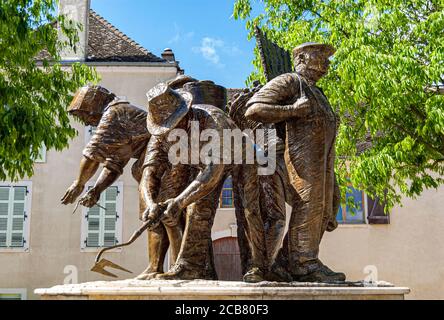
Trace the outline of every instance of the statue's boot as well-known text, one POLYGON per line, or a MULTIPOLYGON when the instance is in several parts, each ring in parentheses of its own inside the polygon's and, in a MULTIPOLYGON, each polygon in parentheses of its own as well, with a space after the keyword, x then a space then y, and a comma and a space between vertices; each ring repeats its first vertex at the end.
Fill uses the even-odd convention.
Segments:
POLYGON ((342 282, 345 280, 345 276, 343 273, 337 272, 332 273, 327 270, 321 268, 309 274, 301 276, 297 276, 293 279, 299 282, 318 282, 322 283, 337 282, 342 282))
POLYGON ((277 263, 274 263, 271 267, 269 271, 266 275, 266 280, 270 281, 281 282, 292 282, 293 278, 286 268, 281 265, 277 263))
POLYGON ((337 281, 344 281, 346 280, 346 276, 345 273, 340 272, 336 272, 332 270, 327 266, 325 265, 318 259, 319 264, 320 262, 321 267, 327 274, 338 278, 339 280, 337 281))
POLYGON ((150 280, 155 279, 156 275, 161 274, 158 272, 151 272, 150 268, 147 268, 146 270, 142 272, 139 276, 136 277, 137 280, 150 280))
POLYGON ((302 266, 298 269, 304 269, 308 271, 304 274, 293 274, 293 280, 301 282, 342 282, 346 280, 345 274, 341 272, 335 272, 326 266, 318 259, 314 264, 310 262, 310 265, 306 266, 302 266))
POLYGON ((189 280, 200 279, 213 280, 211 279, 207 279, 207 275, 204 270, 200 271, 195 268, 189 267, 182 263, 178 263, 173 266, 168 272, 156 275, 155 279, 162 280, 189 280))
POLYGON ((256 283, 260 282, 265 281, 264 273, 260 268, 254 267, 253 266, 243 277, 243 281, 249 283, 256 283))

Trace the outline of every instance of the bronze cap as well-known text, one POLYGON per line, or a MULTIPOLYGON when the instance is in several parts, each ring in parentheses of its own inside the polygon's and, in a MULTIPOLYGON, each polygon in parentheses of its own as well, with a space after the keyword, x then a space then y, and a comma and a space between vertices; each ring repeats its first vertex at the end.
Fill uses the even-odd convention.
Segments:
POLYGON ((298 46, 293 49, 293 57, 297 57, 300 53, 304 52, 308 52, 317 51, 325 55, 326 60, 336 52, 336 49, 331 45, 312 42, 308 42, 302 44, 298 46))

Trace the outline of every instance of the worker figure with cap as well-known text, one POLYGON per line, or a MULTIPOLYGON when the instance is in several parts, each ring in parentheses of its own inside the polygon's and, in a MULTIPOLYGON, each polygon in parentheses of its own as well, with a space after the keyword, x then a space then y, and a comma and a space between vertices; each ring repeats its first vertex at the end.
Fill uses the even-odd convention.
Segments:
POLYGON ((167 273, 157 275, 156 279, 172 280, 177 279, 187 280, 194 279, 217 279, 213 264, 211 230, 218 205, 221 190, 225 179, 229 174, 232 166, 224 163, 222 150, 224 143, 223 129, 236 129, 234 122, 220 109, 214 106, 205 104, 193 105, 193 96, 188 92, 173 89, 166 84, 160 84, 147 93, 148 105, 147 127, 152 136, 148 144, 140 189, 147 205, 147 209, 144 214, 145 219, 153 215, 157 215, 161 207, 158 198, 158 191, 163 178, 169 176, 176 180, 171 185, 181 186, 182 190, 178 195, 163 202, 162 220, 165 225, 173 226, 179 223, 179 212, 186 210, 186 221, 182 244, 176 262, 167 273), (197 150, 193 150, 193 141, 191 135, 196 133, 200 134, 207 129, 211 129, 219 135, 221 152, 209 153, 204 156, 210 141, 199 143, 197 150), (170 162, 169 152, 171 147, 179 142, 175 139, 171 139, 170 132, 177 138, 176 133, 180 133, 188 139, 184 153, 186 161, 177 163, 170 162))
MULTIPOLYGON (((142 167, 145 157, 146 147, 151 136, 146 125, 147 115, 146 111, 118 98, 106 89, 99 86, 87 86, 80 89, 76 94, 68 110, 70 114, 81 120, 85 125, 96 126, 96 130, 90 141, 84 150, 78 177, 68 189, 61 200, 64 205, 72 203, 81 195, 87 182, 94 176, 101 163, 103 168, 99 177, 94 186, 78 202, 85 207, 91 208, 99 201, 101 193, 114 183, 123 172, 124 168, 132 158, 137 160, 132 167, 132 175, 139 184, 142 174, 142 167)), ((149 266, 145 273, 151 273, 155 274, 163 272, 163 266, 168 247, 174 260, 180 248, 183 225, 178 225, 171 228, 159 223, 152 231, 148 231, 148 244, 149 266)), ((146 207, 143 201, 140 201, 140 216, 146 207)), ((169 196, 168 192, 173 192, 172 188, 164 188, 165 198, 169 196)), ((164 184, 170 184, 167 179, 164 184)))
POLYGON ((329 59, 335 52, 333 46, 315 43, 306 43, 294 48, 295 72, 281 75, 270 81, 247 102, 246 118, 265 123, 276 123, 278 127, 282 127, 285 133, 285 148, 284 157, 291 188, 291 199, 287 199, 292 208, 288 232, 275 262, 274 272, 281 273, 281 278, 286 278, 285 273, 289 273, 295 281, 318 282, 341 281, 345 280, 345 274, 332 271, 318 259, 320 242, 325 231, 332 231, 338 226, 335 219, 339 204, 339 194, 334 171, 335 150, 334 146, 337 130, 336 117, 324 93, 315 83, 328 73, 329 59))

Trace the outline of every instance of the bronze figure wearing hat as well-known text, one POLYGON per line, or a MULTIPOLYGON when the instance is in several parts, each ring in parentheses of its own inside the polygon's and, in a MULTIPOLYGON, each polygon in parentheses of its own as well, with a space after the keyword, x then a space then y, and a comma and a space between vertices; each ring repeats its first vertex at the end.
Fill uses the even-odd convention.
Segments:
MULTIPOLYGON (((231 170, 231 165, 224 164, 221 152, 219 161, 203 161, 199 157, 196 162, 192 162, 191 147, 189 143, 186 150, 188 162, 173 164, 169 161, 169 151, 174 142, 170 141, 169 134, 173 129, 180 130, 188 139, 191 135, 191 127, 197 128, 199 133, 207 129, 212 129, 220 135, 223 148, 223 129, 236 129, 235 125, 223 111, 213 105, 194 105, 191 94, 183 90, 178 91, 174 90, 166 84, 160 84, 148 92, 148 115, 147 119, 148 129, 152 135, 148 145, 140 189, 147 207, 144 216, 147 217, 160 208, 159 203, 163 202, 166 207, 162 217, 163 223, 170 225, 175 225, 180 222, 180 213, 186 211, 186 221, 182 244, 176 262, 167 273, 157 275, 156 279, 217 279, 213 264, 211 230, 224 180, 231 170), (162 180, 168 177, 172 181, 171 185, 177 186, 178 193, 166 200, 159 198, 159 188, 162 180)), ((200 154, 206 143, 200 143, 198 153, 200 154)))
POLYGON ((334 146, 337 129, 336 117, 326 97, 320 88, 315 83, 328 72, 329 58, 335 51, 333 46, 315 43, 307 43, 294 48, 295 72, 284 74, 273 79, 257 92, 249 102, 245 116, 249 119, 266 123, 274 123, 285 130, 285 151, 284 156, 292 191, 289 201, 292 208, 289 229, 275 263, 275 272, 290 273, 295 281, 345 281, 345 274, 338 272, 333 272, 318 259, 320 241, 325 231, 333 231, 337 225, 335 218, 339 205, 337 187, 334 171, 335 150, 334 146))
MULTIPOLYGON (((99 86, 87 86, 82 88, 76 93, 70 106, 67 111, 87 125, 98 127, 84 150, 78 177, 66 192, 62 199, 63 204, 73 203, 83 191, 86 183, 91 179, 98 169, 100 164, 104 165, 102 171, 95 185, 79 200, 79 204, 88 207, 94 206, 98 201, 102 192, 118 179, 130 159, 134 158, 138 160, 132 165, 132 174, 135 180, 140 183, 142 172, 142 165, 145 158, 146 146, 151 136, 146 125, 147 112, 123 100, 117 99, 114 94, 99 86)), ((150 263, 149 270, 155 273, 163 272, 163 265, 168 248, 171 247, 172 259, 176 259, 174 253, 179 251, 183 228, 178 226, 171 229, 160 224, 148 233, 149 245, 148 253, 150 263), (173 235, 170 243, 167 238, 167 233, 173 235), (158 238, 168 241, 154 241, 158 238)), ((144 203, 140 201, 140 218, 145 208, 144 203)))
MULTIPOLYGON (((157 274, 161 273, 165 252, 169 246, 171 261, 174 263, 179 252, 182 235, 185 224, 185 215, 182 209, 178 215, 178 224, 173 226, 166 225, 162 221, 159 226, 148 233, 149 267, 137 277, 140 280, 146 280, 154 278, 157 274)), ((172 89, 189 92, 181 96, 174 93, 171 100, 167 101, 168 106, 174 109, 184 97, 188 104, 192 96, 193 102, 197 100, 201 104, 207 104, 216 105, 223 108, 220 96, 225 98, 225 88, 216 85, 210 81, 199 81, 187 75, 181 75, 165 83, 172 89)), ((178 164, 173 168, 162 175, 160 179, 160 188, 157 193, 156 199, 157 203, 162 203, 179 195, 181 191, 185 189, 189 182, 194 179, 197 173, 182 165, 178 164)), ((167 86, 158 86, 150 91, 147 97, 151 104, 164 103, 159 101, 166 96, 160 92, 159 88, 167 89, 167 86)), ((206 266, 207 266, 206 277, 213 278, 215 273, 213 264, 208 254, 206 266)), ((151 122, 155 121, 156 116, 161 117, 159 112, 151 118, 147 120, 147 126, 153 130, 156 130, 155 125, 151 122)), ((146 209, 147 205, 144 200, 143 192, 145 188, 139 188, 142 210, 146 209)), ((212 243, 209 244, 208 253, 212 250, 212 243)), ((160 206, 155 206, 156 210, 160 210, 160 206)), ((171 121, 174 116, 168 120, 171 121)))

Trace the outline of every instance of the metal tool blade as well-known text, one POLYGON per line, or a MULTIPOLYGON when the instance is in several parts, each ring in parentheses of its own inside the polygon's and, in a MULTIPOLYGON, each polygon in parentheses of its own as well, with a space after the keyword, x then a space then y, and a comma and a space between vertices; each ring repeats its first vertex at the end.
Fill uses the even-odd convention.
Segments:
POLYGON ((132 273, 131 271, 120 266, 106 259, 101 259, 99 262, 95 263, 95 264, 91 269, 91 271, 102 274, 106 276, 117 278, 118 277, 114 274, 104 269, 107 267, 123 271, 130 273, 132 273))

